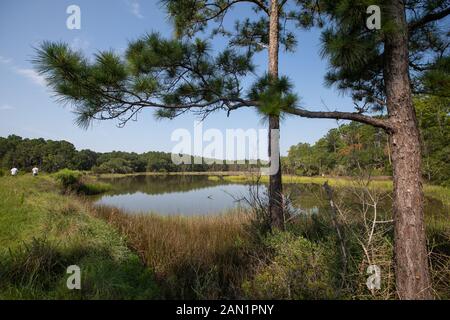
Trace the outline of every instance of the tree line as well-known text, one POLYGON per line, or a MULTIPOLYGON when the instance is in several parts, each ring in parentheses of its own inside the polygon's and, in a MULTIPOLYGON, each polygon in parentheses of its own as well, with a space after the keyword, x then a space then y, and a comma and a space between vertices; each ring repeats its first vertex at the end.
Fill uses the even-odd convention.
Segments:
POLYGON ((198 164, 195 157, 191 156, 191 164, 183 164, 177 165, 173 163, 171 153, 154 151, 142 153, 115 151, 102 153, 86 149, 78 151, 72 143, 65 141, 46 140, 42 138, 34 139, 23 138, 16 135, 11 135, 7 137, 0 137, 0 167, 6 169, 16 167, 23 171, 30 171, 34 166, 38 166, 42 171, 52 173, 66 168, 75 170, 90 171, 97 173, 119 173, 123 174, 145 172, 187 172, 246 171, 256 168, 258 164, 251 163, 247 160, 241 161, 244 163, 226 163, 222 161, 212 164, 208 164, 204 161, 198 164))

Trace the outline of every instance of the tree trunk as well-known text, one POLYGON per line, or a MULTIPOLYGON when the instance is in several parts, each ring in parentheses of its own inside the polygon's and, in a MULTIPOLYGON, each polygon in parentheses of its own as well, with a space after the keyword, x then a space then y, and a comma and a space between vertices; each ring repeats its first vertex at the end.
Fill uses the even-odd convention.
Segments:
MULTIPOLYGON (((282 174, 279 147, 279 137, 272 141, 271 136, 272 130, 279 130, 280 126, 279 116, 275 115, 269 115, 269 153, 271 164, 275 161, 279 163, 277 172, 269 176, 269 210, 271 222, 271 226, 276 228, 283 229, 284 227, 283 203, 282 192, 282 174)), ((268 72, 273 78, 278 78, 278 65, 279 43, 279 5, 277 0, 272 0, 271 2, 269 28, 269 61, 268 72)))
POLYGON ((421 166, 421 154, 420 135, 412 99, 409 76, 408 39, 404 2, 400 0, 392 0, 388 6, 388 17, 393 20, 396 26, 395 30, 389 31, 386 36, 384 55, 384 76, 388 109, 392 130, 390 137, 390 144, 392 153, 394 193, 393 205, 394 225, 394 243, 396 286, 397 294, 400 299, 432 299, 428 262, 424 220, 421 166))
MULTIPOLYGON (((271 224, 272 227, 280 229, 284 229, 284 215, 283 208, 282 185, 282 174, 280 156, 279 151, 279 138, 272 141, 273 143, 277 143, 277 146, 272 145, 271 140, 269 135, 269 153, 271 156, 271 164, 274 161, 278 161, 279 165, 278 171, 269 177, 269 208, 271 224), (276 150, 272 155, 272 148, 276 150)), ((275 130, 279 130, 279 116, 269 116, 269 131, 275 130)))

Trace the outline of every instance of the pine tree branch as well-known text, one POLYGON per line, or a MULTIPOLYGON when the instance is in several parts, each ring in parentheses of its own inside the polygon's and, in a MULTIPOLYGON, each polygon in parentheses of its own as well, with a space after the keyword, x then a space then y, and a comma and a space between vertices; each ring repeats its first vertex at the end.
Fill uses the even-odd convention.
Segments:
POLYGON ((430 13, 417 20, 410 22, 408 26, 409 32, 411 32, 418 28, 422 27, 428 23, 436 21, 444 18, 448 15, 450 14, 450 7, 438 12, 436 12, 430 13))
POLYGON ((303 109, 295 108, 290 108, 292 109, 283 110, 287 113, 307 118, 329 119, 344 120, 349 120, 358 122, 370 125, 381 128, 387 131, 391 131, 392 129, 390 122, 386 119, 382 119, 364 115, 360 113, 354 112, 323 111, 311 111, 303 109))
MULTIPOLYGON (((198 21, 196 22, 205 22, 216 19, 227 11, 234 5, 238 3, 245 2, 252 3, 256 5, 261 9, 268 15, 270 15, 269 9, 265 6, 263 2, 259 0, 235 0, 229 2, 223 7, 222 7, 216 12, 211 16, 205 18, 198 21)), ((212 5, 217 6, 216 4, 206 4, 208 5, 212 5)))
POLYGON ((119 99, 104 93, 102 95, 106 98, 110 99, 110 104, 100 106, 95 112, 95 114, 90 115, 91 118, 99 120, 106 120, 119 119, 122 127, 124 125, 141 110, 145 108, 149 108, 173 110, 184 112, 184 110, 198 109, 197 114, 204 114, 204 119, 208 115, 217 110, 226 110, 228 116, 231 111, 245 107, 254 107, 258 106, 258 102, 239 98, 220 97, 213 100, 204 102, 196 101, 190 103, 170 104, 166 104, 153 101, 138 99, 140 100, 129 100, 119 99), (112 107, 111 106, 114 100, 117 104, 112 107), (125 118, 121 117, 129 113, 130 115, 125 118))
POLYGON ((269 16, 270 14, 269 9, 264 5, 263 1, 259 0, 247 0, 247 1, 255 4, 261 9, 269 16))
POLYGON ((279 8, 282 9, 283 8, 287 1, 288 0, 284 0, 280 3, 279 8))

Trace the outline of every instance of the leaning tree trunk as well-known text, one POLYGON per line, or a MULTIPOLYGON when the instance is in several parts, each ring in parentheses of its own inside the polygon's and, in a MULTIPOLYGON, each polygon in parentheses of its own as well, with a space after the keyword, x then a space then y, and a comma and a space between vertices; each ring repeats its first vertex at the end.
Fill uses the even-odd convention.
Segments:
MULTIPOLYGON (((270 175, 269 182, 269 210, 271 222, 271 226, 276 228, 283 229, 284 227, 283 202, 282 193, 282 174, 279 147, 279 136, 277 135, 276 139, 271 139, 272 130, 279 130, 280 126, 279 115, 269 115, 269 152, 271 164, 277 161, 279 165, 276 173, 270 175)), ((269 28, 269 59, 268 73, 274 78, 278 78, 278 64, 279 42, 279 5, 277 0, 272 0, 271 2, 269 28)))
POLYGON ((427 299, 432 298, 428 263, 424 220, 421 166, 421 147, 419 130, 411 95, 408 60, 408 35, 405 14, 404 2, 400 0, 392 0, 389 4, 387 13, 398 28, 389 32, 386 37, 384 55, 385 62, 384 73, 388 111, 392 129, 390 137, 390 145, 392 153, 394 193, 393 204, 394 226, 394 245, 396 284, 397 295, 401 299, 427 299))

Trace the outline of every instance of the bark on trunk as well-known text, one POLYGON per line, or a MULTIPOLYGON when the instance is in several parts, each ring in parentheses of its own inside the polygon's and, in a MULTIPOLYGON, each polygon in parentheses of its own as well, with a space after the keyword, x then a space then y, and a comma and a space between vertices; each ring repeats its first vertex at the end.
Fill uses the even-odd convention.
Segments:
MULTIPOLYGON (((278 171, 274 174, 270 175, 269 182, 269 209, 271 221, 271 226, 280 229, 284 229, 284 217, 283 206, 281 162, 280 161, 279 146, 272 146, 270 136, 269 139, 269 154, 271 154, 271 163, 274 161, 278 161, 279 165, 278 171), (277 151, 272 154, 272 147, 277 151)), ((269 131, 274 130, 279 130, 279 116, 269 116, 269 131)), ((279 139, 276 139, 272 142, 279 144, 279 139)))
POLYGON ((386 38, 384 56, 385 61, 384 74, 388 110, 392 131, 390 137, 390 145, 392 153, 394 193, 393 206, 394 223, 396 288, 399 299, 432 299, 427 253, 423 206, 423 196, 421 170, 421 158, 420 135, 411 94, 408 61, 408 37, 405 13, 404 2, 400 0, 394 0, 389 3, 387 15, 397 26, 396 30, 387 34, 386 38))
MULTIPOLYGON (((269 115, 269 152, 271 163, 274 161, 278 161, 278 171, 274 174, 270 175, 269 180, 269 210, 271 221, 271 226, 275 228, 283 229, 284 227, 283 202, 282 193, 282 185, 281 164, 279 150, 279 139, 271 140, 271 130, 279 130, 280 126, 279 116, 273 115, 269 115), (272 154, 272 150, 275 150, 274 154, 272 154), (272 145, 272 143, 276 144, 278 145, 272 145)), ((272 0, 270 9, 269 30, 269 62, 268 71, 271 76, 278 79, 278 65, 279 43, 279 5, 277 0, 272 0)))

